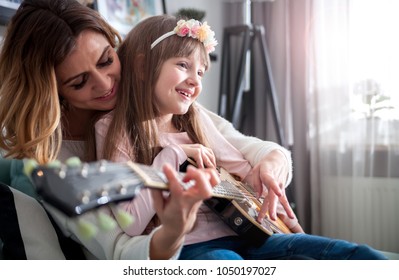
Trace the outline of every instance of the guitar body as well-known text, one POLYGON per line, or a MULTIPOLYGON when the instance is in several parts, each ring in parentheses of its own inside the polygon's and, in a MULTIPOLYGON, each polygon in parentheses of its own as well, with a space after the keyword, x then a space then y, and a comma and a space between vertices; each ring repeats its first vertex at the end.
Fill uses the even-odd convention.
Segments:
POLYGON ((257 225, 256 217, 248 215, 252 211, 248 211, 245 206, 246 205, 241 205, 235 201, 223 198, 213 197, 203 202, 213 211, 213 212, 235 232, 240 236, 249 240, 252 240, 256 243, 261 243, 266 240, 269 236, 273 234, 273 230, 266 230, 268 226, 263 224, 264 228, 257 225))
POLYGON ((242 182, 238 181, 224 169, 220 168, 219 170, 221 181, 219 185, 214 188, 215 196, 203 202, 239 235, 247 238, 259 244, 264 242, 269 236, 275 233, 292 233, 280 219, 273 221, 267 215, 260 224, 257 220, 257 218, 262 202, 258 200, 242 182))

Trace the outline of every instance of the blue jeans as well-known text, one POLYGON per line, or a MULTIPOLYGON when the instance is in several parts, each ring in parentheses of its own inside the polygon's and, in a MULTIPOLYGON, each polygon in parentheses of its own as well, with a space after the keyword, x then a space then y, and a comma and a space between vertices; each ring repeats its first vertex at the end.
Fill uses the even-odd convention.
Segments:
POLYGON ((328 259, 333 260, 368 260, 387 259, 385 256, 376 250, 366 245, 361 245, 342 240, 328 238, 314 235, 302 234, 272 234, 264 243, 259 246, 255 246, 248 240, 242 239, 237 236, 226 237, 190 245, 186 245, 182 249, 179 259, 186 260, 256 260, 272 259, 274 260, 289 259, 317 259, 324 260, 328 259))

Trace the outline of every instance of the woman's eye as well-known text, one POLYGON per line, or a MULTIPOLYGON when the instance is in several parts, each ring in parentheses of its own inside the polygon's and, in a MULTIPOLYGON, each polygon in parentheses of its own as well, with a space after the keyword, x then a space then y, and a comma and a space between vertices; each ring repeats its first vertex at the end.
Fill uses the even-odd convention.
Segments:
POLYGON ((70 87, 72 87, 76 90, 78 90, 84 87, 86 83, 88 78, 86 77, 88 76, 84 76, 82 79, 82 81, 78 83, 70 85, 72 86, 70 87))
POLYGON ((109 57, 108 57, 106 61, 102 62, 99 63, 100 68, 101 67, 104 67, 112 64, 114 60, 115 59, 111 56, 109 57))
POLYGON ((83 88, 83 87, 85 84, 86 83, 82 81, 81 83, 72 85, 72 86, 75 90, 79 90, 79 89, 83 88))

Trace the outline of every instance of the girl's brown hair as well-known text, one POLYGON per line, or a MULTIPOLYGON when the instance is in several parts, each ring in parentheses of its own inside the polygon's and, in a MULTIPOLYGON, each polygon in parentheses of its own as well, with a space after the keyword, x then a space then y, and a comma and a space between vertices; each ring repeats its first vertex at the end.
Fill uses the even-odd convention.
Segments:
MULTIPOLYGON (((203 44, 196 39, 174 35, 163 40, 151 50, 151 43, 167 32, 172 31, 179 20, 173 16, 161 15, 145 19, 133 28, 118 49, 118 53, 122 67, 122 73, 117 105, 114 110, 114 114, 103 153, 104 158, 113 160, 115 156, 114 152, 120 138, 127 136, 131 143, 132 148, 130 152, 131 159, 144 164, 150 164, 160 149, 158 139, 158 130, 155 120, 159 113, 155 104, 154 88, 160 74, 161 67, 166 60, 173 57, 187 57, 197 49, 201 49, 201 58, 207 67, 209 66, 209 56, 203 44)), ((209 146, 197 117, 194 103, 185 115, 174 115, 173 121, 176 128, 181 131, 185 131, 194 142, 209 146)))
POLYGON ((17 158, 34 158, 40 163, 46 163, 57 158, 61 146, 62 134, 60 121, 62 112, 55 73, 55 67, 63 61, 75 45, 77 36, 84 30, 91 29, 104 35, 113 47, 117 46, 121 40, 118 34, 96 11, 86 7, 73 0, 25 0, 20 6, 8 25, 0 56, 0 128, 2 132, 0 140, 0 148, 5 152, 5 156, 17 158))

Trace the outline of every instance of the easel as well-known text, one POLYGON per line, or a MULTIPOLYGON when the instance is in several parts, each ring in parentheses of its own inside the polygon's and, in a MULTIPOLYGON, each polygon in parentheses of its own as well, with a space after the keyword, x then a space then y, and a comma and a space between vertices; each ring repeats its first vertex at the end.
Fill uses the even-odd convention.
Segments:
MULTIPOLYGON (((250 105, 245 109, 255 111, 255 89, 254 85, 255 79, 255 75, 252 62, 261 60, 264 72, 263 79, 265 86, 265 94, 270 105, 277 141, 275 142, 288 149, 288 145, 285 139, 281 123, 279 110, 277 102, 277 97, 272 75, 269 55, 266 42, 264 26, 251 24, 251 0, 246 0, 247 14, 247 24, 224 28, 221 64, 221 77, 218 114, 223 117, 232 122, 235 128, 243 132, 243 125, 245 117, 244 102, 244 95, 247 95, 250 105), (241 50, 236 75, 232 78, 231 71, 232 67, 230 58, 232 54, 231 49, 231 40, 236 37, 242 39, 241 50), (261 56, 254 58, 255 54, 254 50, 256 41, 261 56)), ((293 200, 292 187, 286 190, 288 198, 293 208, 296 206, 293 200)), ((267 104, 264 104, 265 110, 267 110, 267 104)), ((263 120, 266 124, 266 120, 263 120)))
POLYGON ((240 26, 228 27, 224 30, 222 55, 221 62, 221 77, 219 101, 219 109, 218 114, 232 122, 237 129, 242 130, 243 114, 243 100, 244 94, 254 94, 254 76, 250 68, 249 72, 250 84, 249 89, 245 89, 245 75, 248 70, 246 66, 248 62, 249 56, 253 57, 253 50, 255 41, 259 42, 259 48, 261 52, 261 58, 265 74, 264 79, 266 89, 265 93, 271 103, 272 115, 274 124, 276 131, 277 142, 282 146, 287 147, 283 133, 277 101, 276 93, 272 77, 271 70, 270 61, 266 44, 264 27, 259 25, 242 25, 240 26), (230 60, 231 50, 230 41, 232 36, 241 36, 243 40, 242 43, 240 59, 237 74, 235 78, 235 87, 231 89, 231 75, 229 75, 229 69, 231 69, 230 60))

